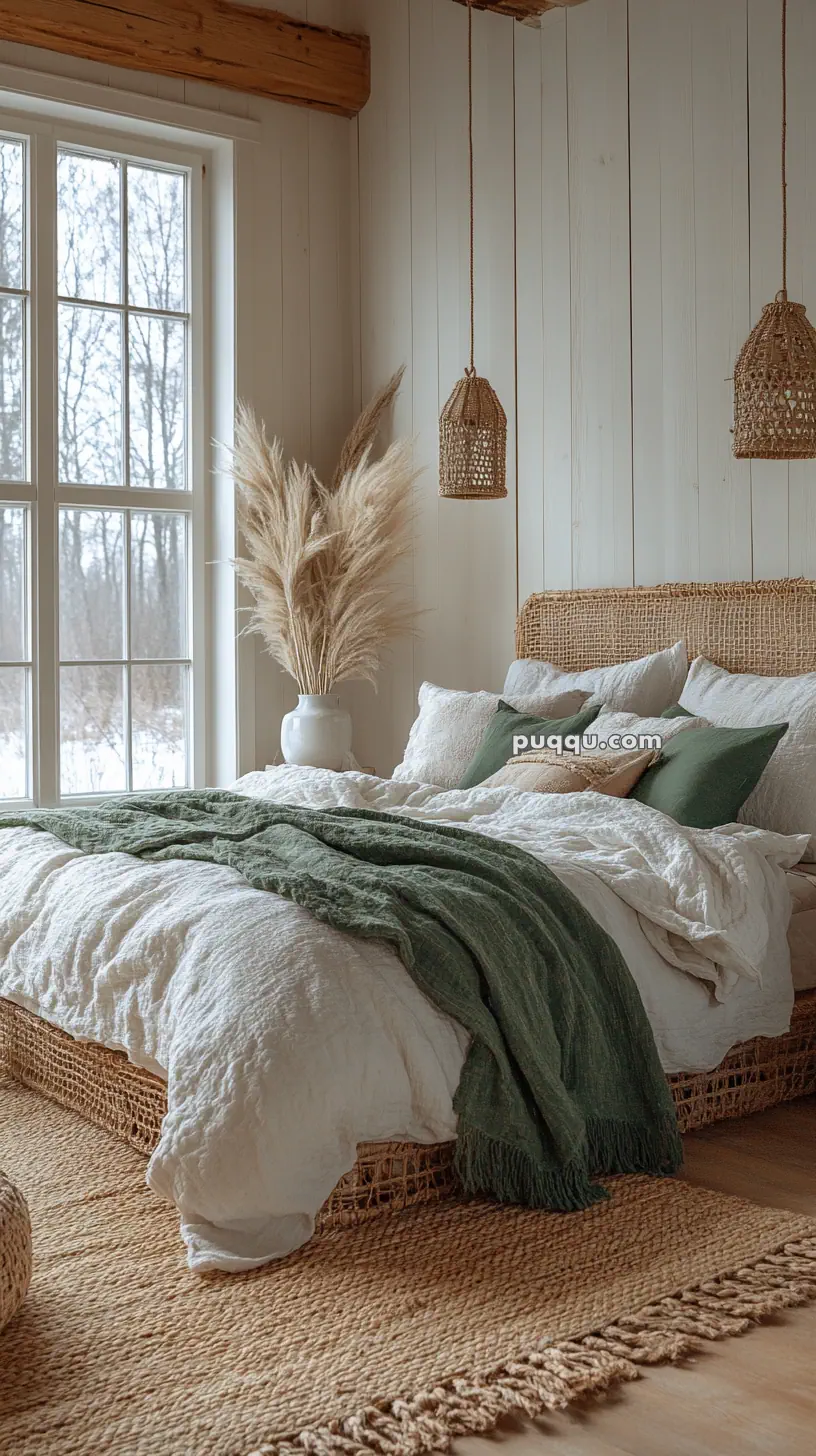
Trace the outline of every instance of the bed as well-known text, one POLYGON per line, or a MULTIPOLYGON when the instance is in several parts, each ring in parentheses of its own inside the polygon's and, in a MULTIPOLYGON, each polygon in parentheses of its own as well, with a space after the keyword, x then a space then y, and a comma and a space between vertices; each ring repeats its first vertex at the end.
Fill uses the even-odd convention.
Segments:
MULTIPOLYGON (((816 584, 804 581, 549 592, 529 598, 519 614, 516 640, 517 656, 546 659, 570 671, 638 657, 685 639, 690 659, 701 653, 730 670, 785 676, 816 670, 816 584)), ((15 1000, 0 998, 0 1065, 15 1078, 76 1111, 148 1155, 156 1149, 167 1108, 167 1082, 148 1066, 136 1066, 119 1051, 77 1039, 15 1000)), ((816 1091, 816 988, 797 994, 788 1032, 757 1037, 732 1047, 715 1071, 675 1072, 669 1075, 680 1127, 684 1132, 724 1118, 741 1116, 816 1091)), ((341 1178, 314 1219, 317 1233, 356 1223, 382 1212, 449 1196, 457 1190, 452 1166, 454 1142, 383 1141, 358 1145, 356 1166, 341 1178)), ((800 935, 799 958, 807 957, 807 937, 800 935)), ((805 914, 812 914, 815 905, 806 900, 805 914)))

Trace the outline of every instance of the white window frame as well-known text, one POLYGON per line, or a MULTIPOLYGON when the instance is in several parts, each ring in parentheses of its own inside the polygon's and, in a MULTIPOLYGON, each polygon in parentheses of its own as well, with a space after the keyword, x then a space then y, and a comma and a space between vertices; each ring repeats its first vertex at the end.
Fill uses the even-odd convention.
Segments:
POLYGON ((30 703, 31 799, 16 803, 92 803, 109 795, 60 797, 57 519, 60 506, 184 511, 190 519, 188 570, 189 585, 188 624, 192 687, 189 698, 189 782, 196 787, 205 784, 208 758, 206 673, 208 618, 206 579, 208 498, 211 472, 210 431, 207 250, 205 244, 206 154, 193 147, 168 144, 144 132, 112 130, 0 108, 0 134, 25 139, 28 154, 27 237, 27 334, 24 366, 28 408, 25 424, 26 484, 0 483, 0 503, 28 506, 29 653, 32 661, 30 703), (187 209, 189 288, 187 466, 189 490, 59 485, 57 457, 57 362, 56 171, 57 149, 62 146, 182 169, 188 176, 187 209))

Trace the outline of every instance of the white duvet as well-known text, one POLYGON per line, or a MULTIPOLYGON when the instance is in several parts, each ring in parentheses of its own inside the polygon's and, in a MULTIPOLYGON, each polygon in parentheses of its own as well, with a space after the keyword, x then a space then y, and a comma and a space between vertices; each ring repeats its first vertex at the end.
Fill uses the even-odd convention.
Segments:
MULTIPOLYGON (((169 1111, 146 1175, 151 1188, 177 1205, 192 1269, 246 1269, 287 1253, 311 1237, 315 1212, 354 1161, 357 1142, 397 1139, 434 1143, 456 1135, 452 1102, 468 1041, 463 1030, 432 1007, 388 948, 338 933, 280 897, 251 889, 231 869, 200 863, 145 863, 123 855, 87 857, 40 831, 0 829, 0 992, 81 1038, 124 1049, 132 1061, 167 1076, 169 1111)), ((809 840, 732 825, 716 831, 690 831, 636 802, 592 794, 551 796, 500 788, 440 792, 421 786, 317 770, 283 768, 247 776, 234 787, 247 794, 294 804, 375 808, 461 826, 517 844, 548 863, 617 942, 639 987, 666 1071, 711 1069, 737 1041, 786 1030, 793 999, 786 932, 791 908, 783 871, 801 859, 809 840)))

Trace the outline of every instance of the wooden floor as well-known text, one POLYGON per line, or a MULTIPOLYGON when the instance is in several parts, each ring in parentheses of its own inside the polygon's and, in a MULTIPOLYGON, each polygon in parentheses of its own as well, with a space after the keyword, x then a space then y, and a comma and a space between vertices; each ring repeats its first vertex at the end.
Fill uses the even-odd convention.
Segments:
MULTIPOLYGON (((470 1438, 456 1443, 456 1456, 495 1456, 499 1443, 509 1456, 816 1456, 816 1302, 736 1339, 706 1344, 704 1351, 684 1366, 667 1366, 645 1371, 640 1380, 622 1387, 608 1398, 538 1422, 505 1422, 492 1439, 470 1438)), ((687 1176, 690 1181, 766 1204, 816 1215, 816 1099, 807 1099, 740 1122, 724 1123, 685 1138, 687 1176)))

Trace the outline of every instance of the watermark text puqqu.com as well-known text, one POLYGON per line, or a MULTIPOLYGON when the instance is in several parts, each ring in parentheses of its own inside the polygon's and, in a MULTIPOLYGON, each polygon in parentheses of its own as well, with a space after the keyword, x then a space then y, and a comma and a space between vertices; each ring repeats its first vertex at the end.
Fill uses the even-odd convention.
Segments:
POLYGON ((605 739, 596 734, 587 733, 582 735, 570 734, 565 735, 553 734, 518 734, 513 736, 513 757, 533 750, 540 751, 546 749, 559 754, 567 753, 576 755, 608 750, 613 751, 662 750, 663 740, 660 734, 610 733, 605 739))

